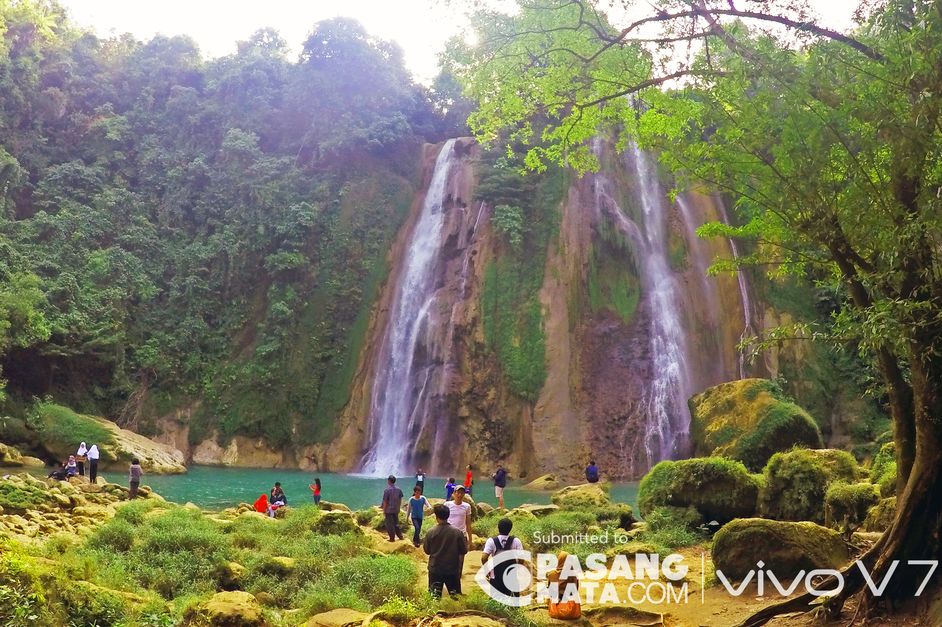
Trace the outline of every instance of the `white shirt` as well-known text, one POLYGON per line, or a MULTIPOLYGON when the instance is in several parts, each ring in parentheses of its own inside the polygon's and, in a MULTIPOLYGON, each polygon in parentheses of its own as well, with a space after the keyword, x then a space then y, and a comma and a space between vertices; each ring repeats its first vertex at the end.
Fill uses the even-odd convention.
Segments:
MULTIPOLYGON (((493 537, 487 539, 483 551, 487 555, 494 555, 497 551, 497 547, 493 537)), ((511 550, 516 550, 523 551, 523 546, 519 538, 515 537, 509 548, 511 550)), ((504 546, 508 537, 507 535, 498 535, 497 537, 503 547, 504 546)))
POLYGON ((467 523, 470 516, 471 506, 468 502, 462 502, 460 505, 454 501, 448 501, 444 504, 449 508, 450 514, 447 522, 464 533, 467 533, 467 523))
POLYGON ((93 460, 99 460, 99 451, 97 445, 93 445, 89 450, 88 448, 87 455, 88 459, 93 460))

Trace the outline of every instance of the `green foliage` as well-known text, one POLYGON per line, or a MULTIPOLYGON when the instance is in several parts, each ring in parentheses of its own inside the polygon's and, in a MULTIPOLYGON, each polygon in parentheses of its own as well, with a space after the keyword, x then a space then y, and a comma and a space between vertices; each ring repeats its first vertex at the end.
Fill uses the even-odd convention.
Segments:
POLYGON ((764 483, 760 496, 760 510, 763 516, 779 520, 810 521, 823 525, 825 518, 824 504, 828 487, 835 482, 854 483, 858 478, 859 470, 853 457, 847 452, 827 449, 820 450, 796 449, 788 452, 774 454, 763 471, 764 483))
POLYGON ((703 522, 702 516, 697 509, 691 506, 686 508, 665 506, 653 508, 645 518, 646 527, 635 539, 641 542, 653 545, 657 553, 664 555, 673 552, 677 549, 697 544, 704 539, 704 535, 695 529, 703 522))
POLYGON ((524 224, 523 210, 519 207, 507 205, 497 205, 494 209, 490 219, 491 223, 496 231, 506 236, 510 244, 514 247, 520 246, 523 240, 524 224))
POLYGON ((873 460, 871 466, 869 475, 871 483, 878 485, 881 494, 884 498, 889 497, 894 495, 896 490, 897 472, 897 466, 895 456, 895 447, 894 443, 890 442, 883 445, 873 460))
POLYGON ((824 445, 819 428, 810 415, 799 406, 790 402, 781 401, 770 406, 756 424, 755 430, 742 436, 737 445, 735 458, 742 460, 749 470, 757 471, 763 468, 773 454, 792 446, 800 445, 819 448, 824 445))
POLYGON ((756 476, 749 474, 743 463, 723 458, 714 457, 660 462, 640 481, 638 503, 641 514, 646 517, 658 507, 667 506, 685 508, 694 507, 706 521, 716 520, 722 523, 738 517, 754 516, 761 481, 756 476))
POLYGON ((71 453, 76 446, 76 442, 85 441, 90 446, 95 443, 100 447, 103 459, 110 455, 107 447, 114 442, 112 432, 95 418, 80 414, 67 407, 47 402, 37 402, 30 411, 30 422, 36 429, 44 447, 60 456, 71 453))
POLYGON ((128 608, 123 598, 114 592, 81 581, 59 584, 50 593, 50 601, 56 604, 61 610, 64 619, 70 627, 108 627, 120 625, 126 616, 128 608))
POLYGON ((1 481, 0 486, 0 505, 5 513, 23 514, 27 509, 38 510, 51 501, 48 492, 41 487, 28 483, 21 482, 1 481))
POLYGON ((0 623, 10 627, 27 627, 47 619, 46 601, 38 577, 28 563, 11 550, 9 546, 2 546, 0 552, 0 623))

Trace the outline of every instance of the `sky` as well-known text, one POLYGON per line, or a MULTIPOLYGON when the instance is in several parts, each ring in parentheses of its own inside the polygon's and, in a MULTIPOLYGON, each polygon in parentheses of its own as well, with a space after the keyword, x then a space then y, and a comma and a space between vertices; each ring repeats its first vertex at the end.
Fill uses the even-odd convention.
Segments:
MULTIPOLYGON (((339 16, 353 17, 362 23, 372 36, 397 42, 403 50, 406 65, 418 81, 428 84, 437 72, 437 58, 447 39, 468 29, 460 10, 460 0, 448 3, 437 0, 226 0, 60 0, 78 24, 91 27, 101 38, 128 32, 142 40, 148 40, 156 34, 192 36, 205 56, 216 57, 235 52, 237 41, 246 39, 259 28, 274 27, 296 52, 315 23, 321 20, 339 16)), ((810 0, 821 15, 823 25, 840 29, 847 27, 857 0, 810 0)))

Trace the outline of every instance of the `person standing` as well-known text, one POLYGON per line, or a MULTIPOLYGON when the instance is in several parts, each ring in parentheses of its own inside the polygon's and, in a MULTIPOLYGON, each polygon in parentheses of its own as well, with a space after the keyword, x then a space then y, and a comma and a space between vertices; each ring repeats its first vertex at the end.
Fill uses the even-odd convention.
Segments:
POLYGON ((466 474, 464 484, 465 489, 468 495, 472 494, 473 486, 473 480, 472 465, 468 464, 466 468, 466 474))
POLYGON ((429 556, 428 573, 428 588, 433 597, 441 598, 443 588, 447 588, 449 596, 461 594, 461 577, 463 560, 469 546, 464 533, 450 525, 448 521, 450 516, 449 508, 440 503, 433 508, 437 524, 427 533, 423 543, 423 550, 429 556))
MULTIPOLYGON (((512 521, 507 518, 502 518, 497 525, 498 535, 486 541, 481 559, 482 565, 501 552, 509 550, 523 551, 523 546, 521 541, 510 534, 513 526, 512 521)), ((492 586, 498 591, 508 596, 514 597, 519 596, 519 590, 513 589, 507 585, 508 569, 514 562, 508 561, 495 566, 494 570, 488 576, 492 586)))
MULTIPOLYGON (((472 508, 470 503, 464 501, 466 491, 463 485, 458 485, 455 489, 452 501, 445 502, 445 506, 449 509, 449 514, 448 521, 450 525, 466 534, 468 547, 472 547, 472 533, 471 529, 472 515, 472 508)), ((462 555, 461 560, 461 572, 463 572, 464 557, 462 555)))
POLYGON ((312 491, 313 501, 318 507, 321 500, 321 481, 319 478, 315 478, 314 483, 309 485, 309 489, 312 491))
POLYGON ((448 502, 452 500, 454 491, 457 486, 454 477, 449 477, 449 478, 445 485, 445 491, 446 495, 445 497, 445 501, 448 502))
POLYGON ((425 473, 421 467, 419 467, 416 473, 415 478, 416 482, 415 485, 421 489, 424 494, 425 473))
POLYGON ((75 455, 79 476, 85 476, 85 463, 87 452, 86 442, 81 442, 77 450, 75 455))
POLYGON ((504 488, 506 487, 507 477, 507 473, 502 464, 498 464, 497 471, 492 476, 495 488, 495 495, 498 500, 498 505, 499 509, 504 509, 504 488))
POLYGON ((97 480, 98 462, 99 464, 100 453, 97 445, 92 445, 87 452, 87 457, 89 465, 89 481, 94 484, 97 480))
POLYGON ((424 513, 432 508, 427 498, 422 494, 422 490, 420 486, 416 485, 413 491, 413 495, 408 502, 407 507, 409 517, 414 527, 413 544, 416 547, 420 546, 419 538, 424 519, 424 513))
POLYGON ((588 465, 585 470, 586 480, 590 483, 597 483, 599 480, 599 470, 594 460, 590 460, 588 465))
POLYGON ((390 475, 387 480, 387 487, 383 493, 382 508, 385 520, 385 527, 391 543, 397 539, 401 540, 404 538, 399 525, 399 515, 402 505, 402 501, 404 496, 401 490, 395 485, 396 481, 396 476, 390 475))
POLYGON ((135 458, 132 460, 129 471, 129 498, 134 499, 137 497, 138 491, 143 473, 139 460, 135 458))

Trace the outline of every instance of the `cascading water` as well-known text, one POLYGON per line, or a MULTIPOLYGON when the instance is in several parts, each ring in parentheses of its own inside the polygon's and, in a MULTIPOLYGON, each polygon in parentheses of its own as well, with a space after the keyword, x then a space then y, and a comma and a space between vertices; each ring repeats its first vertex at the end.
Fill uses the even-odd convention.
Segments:
MULTIPOLYGON (((747 280, 745 273, 741 268, 737 268, 737 276, 744 318, 744 326, 740 339, 740 343, 755 335, 755 333, 752 323, 752 309, 747 280)), ((741 378, 746 378, 745 359, 746 350, 743 347, 739 352, 739 374, 741 378)), ((721 198, 717 198, 717 205, 720 211, 722 220, 726 224, 730 224, 725 204, 721 198)), ((734 238, 728 238, 729 245, 734 259, 738 259, 740 255, 737 244, 734 238)))
POLYGON ((644 152, 632 143, 632 155, 637 178, 636 193, 642 211, 644 244, 639 256, 642 269, 642 286, 651 315, 650 338, 653 369, 644 404, 647 416, 645 428, 645 449, 650 463, 686 454, 689 433, 690 417, 687 400, 691 394, 686 333, 682 319, 682 300, 679 294, 680 287, 670 267, 667 232, 667 207, 664 194, 644 152))
POLYGON ((382 474, 405 471, 412 458, 417 435, 426 425, 429 414, 429 397, 435 363, 431 358, 441 348, 433 345, 432 327, 438 324, 435 307, 436 291, 436 274, 440 253, 444 217, 443 208, 452 167, 457 158, 453 139, 446 142, 437 157, 428 190, 405 254, 405 263, 396 287, 375 371, 369 420, 368 449, 361 464, 361 471, 371 474, 382 474))

